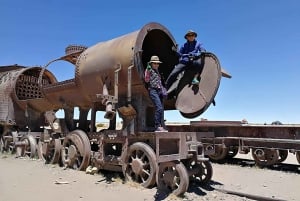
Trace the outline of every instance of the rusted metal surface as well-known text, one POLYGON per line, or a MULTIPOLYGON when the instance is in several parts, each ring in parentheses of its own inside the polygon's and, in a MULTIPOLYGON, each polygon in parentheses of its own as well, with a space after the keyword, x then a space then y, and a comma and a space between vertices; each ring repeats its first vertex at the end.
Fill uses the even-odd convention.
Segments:
MULTIPOLYGON (((143 78, 145 68, 149 59, 153 54, 158 55, 163 62, 160 67, 161 76, 165 80, 179 60, 173 52, 172 47, 177 44, 170 32, 163 25, 156 23, 148 23, 139 30, 108 41, 102 42, 90 47, 71 45, 66 48, 66 55, 53 60, 43 67, 21 68, 15 66, 4 68, 10 72, 2 76, 3 80, 12 80, 7 83, 1 85, 0 93, 4 93, 1 103, 1 121, 11 122, 24 127, 29 119, 31 130, 38 129, 42 124, 44 112, 53 110, 64 109, 66 122, 69 130, 75 129, 74 122, 71 118, 74 106, 85 112, 93 109, 92 117, 96 111, 106 111, 105 117, 113 121, 115 112, 131 107, 136 115, 120 115, 126 125, 124 127, 130 127, 130 132, 152 130, 154 125, 153 118, 154 108, 148 94, 148 91, 143 78), (58 82, 53 74, 47 70, 47 67, 62 59, 75 65, 75 78, 58 82)), ((204 66, 201 76, 201 81, 196 90, 190 88, 188 83, 183 80, 180 85, 177 96, 164 101, 165 110, 179 110, 184 117, 189 118, 199 116, 209 107, 217 92, 221 75, 221 69, 217 57, 211 53, 204 53, 204 66)), ((85 119, 82 114, 79 128, 87 128, 85 119)), ((96 119, 92 118, 92 123, 95 123, 96 119)))
POLYGON ((221 73, 221 69, 220 64, 216 56, 210 53, 202 53, 201 59, 203 64, 203 69, 200 76, 200 83, 197 85, 191 85, 191 76, 186 77, 186 72, 180 82, 178 87, 180 91, 178 94, 176 101, 176 109, 180 111, 183 116, 187 118, 193 118, 198 116, 204 112, 210 105, 213 101, 219 87, 220 82, 222 74, 221 73))
POLYGON ((90 108, 95 98, 95 94, 103 94, 103 86, 106 85, 109 95, 115 95, 115 70, 119 69, 118 74, 118 92, 119 104, 125 104, 129 95, 133 96, 140 93, 147 97, 147 90, 144 85, 143 78, 143 72, 148 61, 152 54, 157 54, 165 62, 162 66, 162 74, 167 75, 175 64, 177 59, 172 53, 171 48, 175 43, 175 41, 167 29, 158 23, 151 23, 146 25, 139 30, 105 42, 101 42, 84 50, 80 55, 76 63, 75 77, 73 84, 67 85, 64 83, 44 87, 45 95, 55 105, 59 106, 63 103, 84 108, 90 108), (131 84, 127 82, 129 66, 132 68, 132 78, 131 84), (128 85, 132 85, 132 95, 128 93, 128 85), (61 84, 65 85, 62 88, 61 84))
POLYGON ((262 138, 283 139, 287 139, 300 140, 300 125, 275 125, 253 124, 245 124, 241 122, 235 121, 231 122, 231 121, 226 122, 226 121, 221 122, 215 121, 209 122, 211 121, 201 121, 197 122, 193 121, 195 122, 191 122, 191 126, 196 128, 199 130, 209 130, 214 132, 216 137, 235 137, 262 138))
MULTIPOLYGON (((40 117, 42 111, 53 108, 51 104, 43 95, 38 85, 38 78, 42 68, 40 67, 29 67, 25 68, 21 67, 16 69, 1 73, 0 76, 0 122, 9 125, 17 125, 22 128, 23 127, 28 126, 33 129, 34 128, 38 128, 41 124, 37 123, 43 121, 40 117)), ((45 71, 42 81, 45 85, 56 82, 54 75, 50 71, 45 71)), ((12 69, 11 67, 6 69, 12 69)))
POLYGON ((230 157, 234 157, 238 153, 246 154, 251 150, 253 158, 258 166, 270 166, 282 162, 287 158, 288 152, 294 153, 298 153, 300 149, 300 124, 294 124, 288 125, 280 124, 277 125, 273 124, 269 125, 265 124, 253 124, 243 121, 192 121, 191 126, 194 130, 203 131, 210 131, 214 133, 216 137, 201 139, 205 146, 210 145, 215 145, 215 153, 208 156, 213 160, 219 162, 225 160, 230 157))

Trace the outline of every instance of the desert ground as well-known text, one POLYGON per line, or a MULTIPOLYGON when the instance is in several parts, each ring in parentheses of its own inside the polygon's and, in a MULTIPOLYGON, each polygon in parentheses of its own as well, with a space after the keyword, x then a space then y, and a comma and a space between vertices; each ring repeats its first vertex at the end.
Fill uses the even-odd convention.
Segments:
MULTIPOLYGON (((181 197, 177 197, 173 195, 158 191, 156 187, 149 189, 144 188, 137 184, 123 181, 121 174, 102 172, 92 175, 83 172, 70 169, 65 169, 56 165, 44 164, 41 160, 25 158, 16 158, 12 155, 0 154, 0 201, 16 201, 20 200, 25 201, 81 201, 114 200, 146 201, 155 200, 183 200, 187 201, 198 200, 224 200, 233 201, 264 200, 288 200, 295 201, 300 200, 300 167, 297 163, 294 155, 289 156, 287 162, 293 164, 293 170, 287 170, 263 168, 262 169, 252 165, 246 165, 252 161, 231 164, 220 164, 212 163, 214 173, 212 180, 207 186, 200 186, 192 184, 188 191, 181 197), (237 192, 242 193, 246 196, 226 193, 223 192, 237 192), (260 196, 259 198, 247 197, 248 194, 260 196)), ((247 155, 243 155, 244 158, 251 158, 247 155)))

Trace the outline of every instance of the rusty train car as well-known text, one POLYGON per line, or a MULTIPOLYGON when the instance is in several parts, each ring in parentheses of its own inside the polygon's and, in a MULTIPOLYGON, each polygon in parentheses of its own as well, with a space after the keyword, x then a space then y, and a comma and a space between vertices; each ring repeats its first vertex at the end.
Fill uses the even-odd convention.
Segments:
MULTIPOLYGON (((156 185, 160 188, 171 191, 176 195, 183 194, 188 188, 191 179, 205 183, 211 180, 212 174, 212 167, 206 155, 213 151, 204 147, 201 141, 202 137, 209 137, 207 132, 175 131, 157 133, 153 132, 154 124, 153 118, 154 110, 144 80, 144 71, 151 56, 158 55, 163 62, 160 68, 161 76, 165 79, 179 60, 171 49, 177 44, 170 32, 163 25, 154 22, 147 24, 137 31, 88 47, 72 45, 67 47, 65 55, 51 61, 44 66, 26 67, 16 65, 0 67, 0 125, 1 137, 0 146, 1 152, 7 151, 14 152, 19 156, 25 155, 33 157, 37 155, 47 163, 58 163, 64 166, 84 171, 89 165, 102 169, 123 172, 125 178, 139 183, 146 188, 156 185), (54 74, 47 70, 48 66, 62 60, 74 64, 75 78, 58 82, 54 74), (103 111, 105 118, 109 120, 108 129, 96 130, 97 111, 103 111), (116 117, 117 113, 122 120, 122 129, 116 129, 116 117), (65 118, 57 118, 55 114, 58 109, 63 109, 65 118), (79 108, 79 118, 74 120, 74 108, 79 108)), ((179 110, 182 116, 189 118, 199 116, 211 105, 217 92, 222 75, 228 76, 227 72, 221 69, 219 61, 213 53, 205 52, 202 56, 203 67, 200 84, 194 87, 189 84, 194 74, 193 70, 186 71, 181 79, 175 92, 164 103, 165 110, 179 110)))
POLYGON ((289 154, 294 154, 298 163, 300 164, 300 124, 283 124, 277 121, 267 124, 248 123, 246 120, 238 121, 214 121, 202 120, 200 121, 191 121, 189 125, 169 125, 169 130, 175 130, 179 131, 188 129, 195 132, 206 132, 211 133, 211 137, 202 138, 201 141, 206 150, 209 146, 213 146, 214 153, 209 155, 210 161, 222 163, 235 157, 238 153, 243 154, 247 154, 251 152, 252 157, 254 160, 256 165, 260 167, 269 167, 284 162, 287 158, 289 154))

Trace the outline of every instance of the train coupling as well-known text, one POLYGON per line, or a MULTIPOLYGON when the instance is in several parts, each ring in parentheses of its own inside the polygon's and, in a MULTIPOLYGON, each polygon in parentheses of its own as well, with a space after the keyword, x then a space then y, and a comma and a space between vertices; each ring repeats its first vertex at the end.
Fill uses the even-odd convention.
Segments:
POLYGON ((204 156, 204 148, 202 143, 198 141, 189 141, 191 142, 187 142, 188 149, 188 153, 191 154, 192 157, 195 157, 196 156, 197 161, 202 162, 210 160, 204 156))

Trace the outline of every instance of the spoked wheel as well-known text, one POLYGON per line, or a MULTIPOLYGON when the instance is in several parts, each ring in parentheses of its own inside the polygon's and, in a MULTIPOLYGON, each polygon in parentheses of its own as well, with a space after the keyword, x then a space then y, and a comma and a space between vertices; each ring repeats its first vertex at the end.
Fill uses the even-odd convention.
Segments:
POLYGON ((274 165, 276 163, 277 163, 279 156, 279 151, 275 149, 266 149, 252 148, 252 157, 253 157, 255 161, 258 166, 263 167, 274 165))
POLYGON ((210 161, 219 162, 224 162, 224 159, 227 157, 228 153, 228 148, 221 145, 217 146, 215 146, 215 153, 207 156, 212 160, 210 161))
POLYGON ((61 149, 62 145, 61 144, 61 140, 59 139, 52 139, 48 142, 39 141, 38 146, 38 154, 39 158, 46 162, 44 163, 51 164, 55 164, 59 162, 61 149))
POLYGON ((281 163, 283 162, 287 159, 288 155, 288 150, 279 150, 279 154, 278 161, 276 162, 281 163))
POLYGON ((236 146, 231 146, 228 148, 228 152, 226 157, 227 159, 231 159, 237 155, 238 151, 238 147, 236 146))
POLYGON ((88 167, 90 160, 91 149, 90 142, 87 136, 83 131, 79 130, 75 130, 67 135, 64 140, 63 143, 61 152, 62 164, 67 167, 74 168, 72 169, 84 170, 88 167))
POLYGON ((127 156, 122 167, 124 176, 129 180, 139 183, 144 187, 146 188, 151 187, 155 184, 156 168, 156 156, 153 150, 150 146, 146 144, 141 142, 137 142, 137 143, 132 144, 129 148, 127 156))
POLYGON ((300 164, 300 151, 297 151, 296 154, 296 158, 299 164, 300 164))
POLYGON ((7 152, 12 154, 15 153, 15 148, 14 143, 18 141, 17 133, 12 131, 13 130, 7 129, 9 130, 4 131, 3 135, 2 135, 0 144, 1 148, 1 152, 7 152))
POLYGON ((25 135, 19 140, 21 141, 16 142, 16 153, 18 157, 22 157, 27 156, 31 158, 34 158, 36 155, 37 151, 37 146, 36 139, 31 135, 25 135), (21 146, 18 146, 19 145, 21 146))
POLYGON ((4 151, 4 142, 2 136, 0 138, 0 153, 3 153, 4 151))
POLYGON ((186 168, 190 177, 190 180, 192 180, 202 185, 206 184, 211 180, 213 173, 212 165, 211 165, 210 161, 207 161, 199 162, 193 159, 189 159, 186 165, 186 168))
POLYGON ((157 176, 157 182, 158 188, 165 191, 169 191, 178 196, 186 192, 188 188, 189 184, 189 178, 188 173, 183 163, 179 162, 172 161, 170 162, 164 162, 159 164, 159 168, 157 176))

